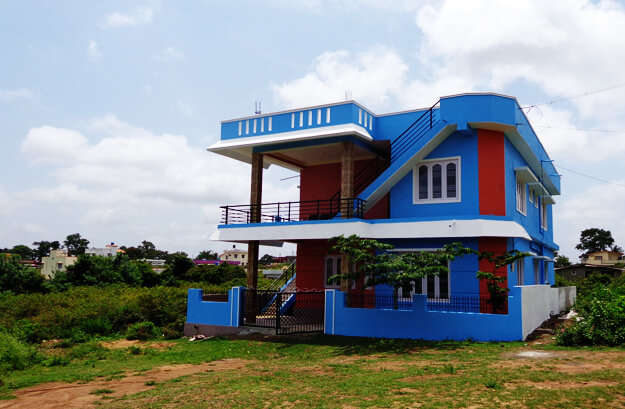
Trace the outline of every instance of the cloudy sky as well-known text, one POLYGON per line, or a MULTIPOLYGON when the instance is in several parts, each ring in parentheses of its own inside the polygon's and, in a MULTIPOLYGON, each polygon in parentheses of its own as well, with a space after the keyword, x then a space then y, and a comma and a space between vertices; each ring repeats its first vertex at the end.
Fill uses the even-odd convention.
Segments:
MULTIPOLYGON (((428 106, 443 95, 471 91, 490 91, 516 95, 522 105, 543 104, 526 110, 562 176, 563 193, 555 209, 555 236, 565 255, 577 257, 574 247, 581 229, 592 226, 610 229, 620 245, 625 247, 625 4, 611 1, 480 1, 284 0, 223 2, 207 1, 172 2, 147 0, 138 2, 26 1, 0 3, 0 164, 0 248, 40 240, 60 240, 70 233, 79 232, 97 246, 113 241, 130 246, 149 239, 161 248, 195 253, 204 248, 222 249, 224 245, 208 241, 219 216, 218 205, 249 202, 249 167, 204 151, 219 138, 219 120, 252 114, 255 100, 262 100, 264 111, 342 100, 347 89, 356 99, 378 113, 428 106)), ((290 200, 298 198, 297 179, 279 180, 294 173, 273 167, 265 174, 265 200, 290 200)), ((274 254, 291 254, 292 247, 272 250, 274 254)))

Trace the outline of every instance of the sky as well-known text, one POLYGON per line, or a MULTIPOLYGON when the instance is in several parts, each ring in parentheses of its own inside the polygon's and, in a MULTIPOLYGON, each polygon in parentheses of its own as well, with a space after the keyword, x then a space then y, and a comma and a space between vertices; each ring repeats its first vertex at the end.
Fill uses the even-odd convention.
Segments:
MULTIPOLYGON (((553 2, 534 0, 520 2, 471 0, 417 1, 342 0, 194 1, 68 1, 44 2, 27 0, 18 2, 0 1, 0 229, 0 248, 42 240, 60 240, 77 231, 99 248, 110 242, 131 246, 148 239, 161 249, 197 254, 202 249, 222 250, 231 244, 209 241, 219 220, 219 205, 249 203, 250 166, 205 151, 219 138, 219 121, 252 114, 255 100, 262 101, 263 112, 343 100, 347 90, 353 98, 378 113, 430 106, 441 96, 483 90, 516 96, 526 112, 562 177, 562 190, 554 210, 554 235, 562 253, 575 260, 579 253, 574 247, 583 228, 598 227, 611 230, 618 245, 625 246, 625 113, 625 8, 623 2, 574 0, 553 2)), ((265 172, 263 201, 298 200, 297 178, 281 180, 295 173, 273 166, 265 172)), ((294 246, 261 249, 276 255, 294 254, 294 246)))

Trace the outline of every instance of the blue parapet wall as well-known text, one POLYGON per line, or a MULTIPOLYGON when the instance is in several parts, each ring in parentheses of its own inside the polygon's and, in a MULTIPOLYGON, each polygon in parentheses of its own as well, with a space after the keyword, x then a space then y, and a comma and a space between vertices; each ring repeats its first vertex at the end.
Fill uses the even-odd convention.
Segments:
POLYGON ((240 318, 242 298, 242 287, 234 287, 228 291, 228 301, 224 302, 210 301, 202 301, 203 290, 199 289, 188 289, 187 315, 186 322, 190 324, 195 324, 225 326, 238 327, 240 318))
POLYGON ((345 307, 345 296, 343 292, 335 290, 326 290, 325 321, 325 333, 332 335, 433 340, 465 340, 470 339, 478 341, 515 341, 523 339, 521 292, 519 287, 511 289, 508 301, 509 314, 495 314, 428 311, 426 307, 426 295, 414 295, 413 310, 401 310, 345 307))

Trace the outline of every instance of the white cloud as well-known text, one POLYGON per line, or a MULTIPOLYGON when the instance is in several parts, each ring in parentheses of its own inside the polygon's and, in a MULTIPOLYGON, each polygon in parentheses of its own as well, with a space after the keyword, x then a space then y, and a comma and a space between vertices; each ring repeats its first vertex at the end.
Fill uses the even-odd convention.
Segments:
POLYGON ((98 43, 96 41, 90 40, 87 49, 87 53, 89 58, 93 61, 100 59, 102 56, 98 43))
POLYGON ((561 229, 555 232, 560 239, 561 252, 574 259, 581 253, 573 248, 579 241, 580 233, 583 229, 594 227, 610 230, 618 245, 625 248, 625 218, 623 218, 623 210, 625 206, 625 180, 617 180, 612 184, 606 184, 596 185, 571 197, 566 197, 558 207, 555 213, 556 221, 556 227, 561 229))
POLYGON ((345 91, 350 91, 354 98, 376 107, 385 105, 391 97, 398 94, 406 80, 405 75, 408 68, 406 64, 395 51, 382 47, 376 47, 368 51, 355 54, 344 50, 333 52, 326 52, 315 59, 313 66, 313 71, 296 80, 272 86, 275 95, 279 102, 288 107, 320 103, 333 102, 344 99, 345 91))
MULTIPOLYGON (((13 215, 22 212, 22 216, 14 219, 28 220, 30 226, 20 225, 9 226, 0 238, 27 237, 35 240, 46 232, 53 232, 57 238, 76 231, 95 242, 122 241, 126 244, 135 244, 146 238, 169 250, 185 249, 194 252, 202 248, 224 248, 227 244, 210 242, 209 238, 220 218, 219 205, 245 203, 249 201, 249 165, 206 152, 203 146, 193 146, 185 136, 155 132, 123 122, 112 114, 90 120, 86 131, 46 126, 31 129, 24 138, 21 148, 25 159, 35 166, 45 163, 50 180, 43 179, 39 186, 8 194, 0 189, 0 214, 13 215)), ((266 174, 264 185, 265 200, 288 201, 298 199, 297 181, 279 182, 270 169, 266 174)))
POLYGON ((184 53, 177 49, 173 47, 166 47, 157 53, 154 57, 155 60, 162 62, 184 61, 186 57, 185 57, 184 53))
POLYGON ((24 88, 15 89, 11 90, 7 89, 0 89, 0 102, 12 102, 18 100, 29 100, 34 98, 34 94, 30 89, 24 88))
POLYGON ((153 8, 145 6, 135 8, 132 12, 125 13, 117 11, 110 14, 105 17, 103 24, 104 28, 114 28, 134 26, 151 23, 153 18, 154 12, 153 8))

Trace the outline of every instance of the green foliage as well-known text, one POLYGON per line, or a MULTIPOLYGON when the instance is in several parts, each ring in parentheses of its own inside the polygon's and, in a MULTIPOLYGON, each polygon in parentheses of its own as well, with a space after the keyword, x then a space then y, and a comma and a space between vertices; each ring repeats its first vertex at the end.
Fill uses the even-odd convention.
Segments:
POLYGON ((148 340, 156 338, 160 336, 160 332, 159 328, 149 321, 144 321, 133 324, 129 326, 126 334, 126 338, 130 340, 148 340))
POLYGON ((32 259, 34 254, 33 250, 29 247, 25 245, 16 245, 11 250, 10 248, 9 253, 18 255, 23 259, 27 260, 32 259))
POLYGON ((226 263, 222 263, 218 265, 200 265, 192 267, 184 273, 180 279, 187 281, 204 282, 214 284, 221 284, 233 280, 246 278, 246 271, 241 266, 235 265, 231 265, 226 263))
POLYGON ((569 258, 563 255, 556 255, 554 265, 556 268, 570 266, 571 264, 569 258))
POLYGON ((84 254, 87 249, 89 244, 89 240, 82 238, 79 233, 74 233, 76 234, 71 234, 66 237, 64 244, 67 249, 69 255, 73 255, 75 256, 84 254))
MULTIPOLYGON (((584 252, 584 254, 588 254, 594 252, 607 250, 614 247, 614 240, 610 231, 598 228, 590 228, 582 231, 580 235, 580 242, 576 245, 576 249, 584 252)), ((617 251, 621 248, 617 246, 613 249, 617 251)))
POLYGON ((478 253, 478 260, 486 260, 491 267, 491 271, 478 271, 476 275, 478 279, 486 281, 487 287, 489 294, 489 300, 494 312, 500 312, 505 310, 507 296, 509 289, 503 286, 507 278, 507 268, 505 274, 497 271, 529 255, 528 253, 523 253, 513 249, 512 251, 496 255, 490 252, 484 252, 478 253))
POLYGON ((577 306, 579 315, 582 319, 570 327, 559 329, 556 336, 557 342, 562 345, 607 345, 612 346, 625 345, 625 287, 617 288, 599 288, 586 300, 577 306))
POLYGON ((210 250, 203 250, 205 251, 201 251, 197 256, 196 259, 203 260, 218 260, 218 253, 210 250))
POLYGON ((41 357, 34 348, 20 341, 12 335, 4 331, 0 331, 0 372, 4 372, 14 370, 21 370, 41 361, 41 357))
MULTIPOLYGON (((65 339, 67 346, 86 341, 92 335, 111 335, 117 333, 124 333, 129 325, 144 321, 150 321, 160 327, 169 327, 169 333, 173 336, 181 333, 186 312, 187 283, 181 287, 171 287, 137 288, 115 285, 103 287, 73 287, 63 292, 24 294, 17 295, 9 293, 0 294, 0 325, 25 342, 39 342, 45 339, 65 339)), ((213 291, 221 290, 213 287, 213 291)))
POLYGON ((56 250, 60 248, 60 241, 39 241, 32 244, 37 247, 34 250, 34 255, 40 262, 44 256, 45 257, 49 255, 51 250, 56 250))
POLYGON ((45 279, 38 270, 20 264, 17 257, 13 257, 9 255, 0 255, 0 291, 12 291, 18 293, 27 293, 43 291, 45 279))

